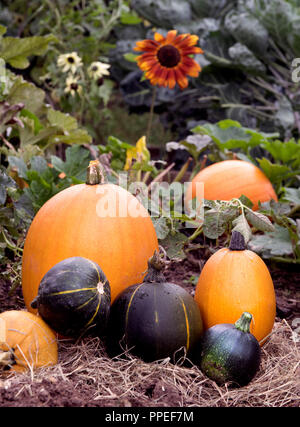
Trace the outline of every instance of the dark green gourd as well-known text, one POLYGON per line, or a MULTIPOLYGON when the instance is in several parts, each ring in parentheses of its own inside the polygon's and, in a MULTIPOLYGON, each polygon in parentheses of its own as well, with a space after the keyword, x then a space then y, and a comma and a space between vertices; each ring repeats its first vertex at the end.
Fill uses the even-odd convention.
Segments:
POLYGON ((252 315, 245 311, 240 318, 233 324, 218 324, 206 330, 202 338, 200 367, 203 372, 211 379, 220 384, 231 382, 241 386, 248 384, 253 378, 259 368, 261 357, 261 351, 259 343, 256 339, 249 331, 252 315))
POLYGON ((107 324, 111 301, 110 286, 106 277, 98 264, 88 259, 81 257, 72 257, 59 262, 46 273, 40 283, 37 296, 31 303, 32 308, 37 308, 40 315, 52 329, 63 336, 77 337, 90 327, 92 332, 100 336, 104 334, 107 324))
POLYGON ((131 286, 118 295, 111 307, 107 338, 109 351, 115 355, 127 349, 133 354, 148 362, 169 357, 174 361, 185 353, 190 354, 200 340, 202 333, 202 321, 200 311, 192 296, 180 286, 166 281, 163 274, 164 262, 156 252, 148 263, 148 272, 143 283, 131 286))

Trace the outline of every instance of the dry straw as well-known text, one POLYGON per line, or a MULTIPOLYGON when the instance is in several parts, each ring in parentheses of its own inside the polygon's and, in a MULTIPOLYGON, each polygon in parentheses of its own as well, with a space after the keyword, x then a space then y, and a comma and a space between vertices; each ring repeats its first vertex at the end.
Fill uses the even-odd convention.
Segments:
MULTIPOLYGON (((181 365, 174 365, 167 360, 151 363, 146 363, 133 357, 110 359, 107 355, 99 339, 87 337, 76 343, 71 341, 60 341, 60 360, 58 365, 26 374, 13 375, 2 381, 1 385, 8 393, 11 388, 18 390, 15 394, 16 406, 19 406, 17 399, 21 400, 25 393, 30 394, 36 400, 41 391, 38 385, 45 384, 45 379, 52 384, 67 384, 69 390, 78 391, 82 390, 82 394, 89 397, 89 406, 130 406, 161 407, 165 406, 184 407, 282 407, 300 406, 300 347, 293 337, 292 330, 286 321, 275 323, 269 342, 264 345, 262 351, 262 360, 260 370, 250 384, 241 388, 234 388, 229 385, 219 386, 204 376, 196 366, 185 367, 181 365)), ((85 406, 87 401, 86 399, 78 402, 76 406, 85 406)), ((39 404, 47 407, 47 402, 43 401, 39 404)), ((51 406, 56 406, 52 401, 51 406)))

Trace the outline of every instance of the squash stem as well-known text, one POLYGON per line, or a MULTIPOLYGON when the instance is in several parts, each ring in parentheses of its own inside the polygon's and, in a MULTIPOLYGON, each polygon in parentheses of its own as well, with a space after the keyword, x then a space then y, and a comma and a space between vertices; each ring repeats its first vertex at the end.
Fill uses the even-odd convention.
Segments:
POLYGON ((105 184, 107 181, 106 174, 104 168, 99 161, 100 160, 91 160, 87 169, 87 173, 86 184, 89 185, 105 184))
POLYGON ((239 330, 246 333, 250 333, 250 325, 252 318, 252 317, 251 313, 247 312, 244 312, 240 318, 235 322, 234 326, 239 330))
POLYGON ((241 251, 246 250, 246 246, 244 237, 241 233, 237 231, 233 231, 232 233, 229 249, 233 251, 241 251))
POLYGON ((166 261, 160 255, 158 251, 155 251, 153 256, 148 260, 148 269, 147 274, 144 279, 144 282, 153 282, 160 283, 165 281, 164 274, 163 276, 163 271, 166 265, 166 261))

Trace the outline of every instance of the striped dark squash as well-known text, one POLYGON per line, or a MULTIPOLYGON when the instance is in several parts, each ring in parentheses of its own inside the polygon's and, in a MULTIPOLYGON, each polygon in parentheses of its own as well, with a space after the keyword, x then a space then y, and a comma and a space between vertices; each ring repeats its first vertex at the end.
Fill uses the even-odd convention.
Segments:
POLYGON ((46 273, 40 283, 37 297, 31 303, 32 308, 38 309, 38 313, 51 328, 58 333, 64 336, 77 337, 91 327, 92 332, 100 336, 104 334, 106 329, 110 308, 111 301, 110 286, 106 277, 98 264, 88 259, 81 257, 72 257, 59 262, 46 273))
POLYGON ((259 368, 261 360, 261 351, 259 343, 255 337, 250 332, 250 325, 252 318, 252 313, 244 312, 238 320, 233 324, 217 324, 206 330, 202 338, 201 347, 202 345, 201 354, 200 368, 209 378, 220 384, 228 382, 234 383, 235 385, 242 386, 246 385, 253 379, 259 368))
POLYGON ((198 343, 202 334, 202 321, 200 311, 192 296, 180 286, 173 283, 166 282, 158 264, 157 252, 148 262, 148 272, 143 283, 131 286, 126 289, 117 296, 111 307, 108 329, 108 349, 112 356, 127 349, 133 354, 148 362, 168 357, 174 362, 185 353, 190 354, 198 343))

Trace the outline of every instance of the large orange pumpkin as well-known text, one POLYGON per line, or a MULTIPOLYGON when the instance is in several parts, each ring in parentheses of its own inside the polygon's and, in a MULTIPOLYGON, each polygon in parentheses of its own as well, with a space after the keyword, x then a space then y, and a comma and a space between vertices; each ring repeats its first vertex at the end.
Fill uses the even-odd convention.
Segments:
POLYGON ((276 301, 274 288, 272 278, 266 265, 262 259, 255 253, 246 249, 244 240, 241 234, 237 232, 233 232, 231 242, 229 248, 223 248, 214 253, 208 260, 202 270, 196 288, 195 295, 195 299, 200 309, 205 330, 217 324, 228 323, 234 323, 237 318, 245 311, 249 312, 253 315, 253 320, 250 327, 250 331, 262 345, 272 330, 274 324, 276 311, 276 301))
POLYGON ((196 196, 196 183, 204 183, 204 198, 208 200, 230 200, 233 198, 239 198, 242 194, 249 198, 254 204, 253 209, 257 210, 259 201, 262 203, 274 199, 276 202, 278 199, 270 181, 258 167, 246 161, 236 160, 225 160, 211 165, 203 169, 194 177, 187 190, 186 197, 186 204, 196 196))
POLYGON ((26 311, 18 310, 11 310, 0 313, 0 366, 8 372, 13 371, 21 372, 30 369, 54 365, 58 363, 58 348, 55 334, 43 320, 42 318, 26 311))
POLYGON ((109 281, 111 288, 111 297, 113 301, 117 294, 132 284, 141 283, 147 268, 147 261, 158 248, 158 241, 152 221, 147 211, 135 197, 122 187, 112 184, 104 183, 100 165, 98 161, 92 161, 88 167, 87 180, 85 184, 75 185, 58 193, 44 204, 35 217, 30 227, 25 241, 22 266, 22 287, 25 303, 29 311, 35 312, 30 305, 32 301, 37 295, 39 284, 44 275, 55 265, 64 259, 77 256, 87 258, 97 263, 104 272, 109 281))

